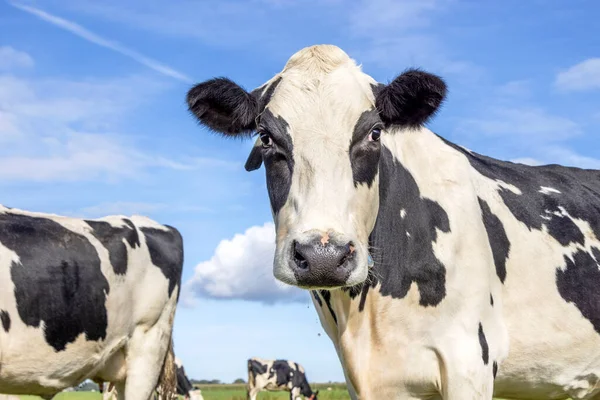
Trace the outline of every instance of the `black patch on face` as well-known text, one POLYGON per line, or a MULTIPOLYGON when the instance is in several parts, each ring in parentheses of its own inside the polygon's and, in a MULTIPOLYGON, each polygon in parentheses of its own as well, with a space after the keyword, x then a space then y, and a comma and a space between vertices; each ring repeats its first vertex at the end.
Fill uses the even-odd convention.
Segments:
POLYGON ((598 289, 600 286, 600 251, 597 247, 592 247, 592 254, 588 253, 583 250, 578 251, 572 255, 572 259, 566 255, 564 257, 566 268, 556 270, 556 280, 558 291, 565 301, 573 303, 579 310, 584 317, 591 322, 596 332, 600 334, 600 292, 598 289))
POLYGON ((258 107, 261 113, 265 109, 270 101, 275 90, 281 81, 281 77, 279 77, 273 81, 263 95, 264 86, 256 89, 251 92, 252 96, 256 98, 258 103, 258 107))
POLYGON ((481 323, 479 323, 479 328, 478 332, 479 340, 482 351, 482 359, 484 364, 487 365, 489 361, 489 350, 487 341, 484 333, 483 328, 481 323))
POLYGON ((381 120, 376 109, 372 109, 362 113, 355 125, 349 151, 350 159, 355 187, 362 183, 366 183, 370 189, 374 181, 378 170, 378 166, 381 149, 381 141, 369 141, 368 138, 372 128, 379 124, 382 130, 381 120))
POLYGON ((127 249, 123 241, 126 240, 130 247, 135 248, 140 246, 138 233, 133 224, 129 219, 123 219, 127 227, 113 227, 110 223, 103 221, 86 220, 85 222, 92 228, 92 233, 102 244, 108 251, 111 264, 116 275, 125 275, 127 271, 128 255, 127 249))
POLYGON ((490 303, 492 307, 494 304, 494 300, 492 294, 490 294, 490 303))
POLYGON ((321 290, 319 291, 329 310, 336 325, 337 325, 337 317, 332 307, 331 302, 331 295, 330 291, 326 290, 321 290))
MULTIPOLYGON (((446 268, 434 254, 432 243, 437 240, 437 231, 450 232, 449 220, 447 214, 439 204, 429 199, 422 198, 418 187, 412 175, 397 161, 387 147, 382 147, 379 170, 380 188, 380 205, 376 223, 370 238, 370 244, 377 260, 371 270, 367 281, 374 288, 379 282, 381 295, 396 298, 405 298, 412 283, 416 282, 420 295, 420 306, 437 306, 446 296, 445 280, 446 268), (400 218, 400 212, 403 208, 406 212, 405 218, 400 218)), ((357 295, 358 291, 348 291, 351 297, 357 295)), ((363 292, 367 285, 363 285, 363 292)))
POLYGON ((79 335, 84 333, 87 340, 94 341, 105 339, 107 326, 107 316, 105 304, 106 296, 110 290, 106 277, 102 274, 100 260, 96 250, 86 238, 49 219, 22 215, 5 213, 0 215, 0 242, 19 256, 20 263, 12 263, 10 270, 19 317, 28 326, 38 328, 43 320, 45 326, 44 333, 46 342, 57 351, 63 351, 67 344, 74 342, 79 335))
POLYGON ((564 246, 574 243, 584 244, 584 236, 580 229, 567 217, 555 215, 554 213, 560 213, 562 207, 571 217, 588 222, 597 239, 600 240, 600 171, 575 168, 556 165, 530 166, 501 161, 475 153, 471 153, 460 147, 441 138, 449 145, 466 156, 473 168, 486 177, 513 185, 520 190, 523 194, 516 194, 509 190, 502 188, 498 191, 504 202, 515 218, 524 224, 530 229, 542 230, 542 226, 546 226, 549 234, 559 243, 564 246), (545 194, 540 192, 541 187, 549 187, 561 192, 545 194))
POLYGON ((281 116, 275 117, 268 108, 261 114, 258 131, 266 132, 270 134, 274 143, 272 147, 266 149, 262 149, 262 157, 265 164, 267 189, 274 214, 277 214, 286 202, 288 197, 292 181, 292 176, 294 168, 293 150, 293 146, 291 138, 288 132, 288 124, 281 116))
POLYGON ((176 285, 180 287, 183 264, 183 241, 179 232, 174 227, 166 226, 170 230, 166 231, 152 228, 139 228, 145 236, 151 258, 153 264, 158 267, 169 282, 168 293, 170 297, 176 285))
POLYGON ((322 309, 323 304, 319 296, 317 291, 315 290, 311 290, 311 294, 312 294, 314 298, 317 302, 320 308, 321 307, 322 309))
POLYGON ((382 119, 385 124, 412 128, 421 126, 434 116, 445 98, 447 90, 445 82, 439 76, 415 69, 409 69, 397 77, 388 85, 376 87, 376 106, 382 119))
POLYGON ((0 310, 0 320, 1 320, 4 331, 8 333, 10 329, 11 325, 11 321, 10 316, 7 311, 3 310, 0 310))
POLYGON ((256 360, 252 359, 251 359, 249 360, 248 361, 248 370, 256 377, 257 375, 261 375, 267 372, 267 365, 263 364, 256 360))
MULTIPOLYGON (((257 88, 251 94, 258 99, 258 103, 259 111, 263 112, 270 101, 274 91, 280 82, 282 77, 279 77, 271 84, 263 95, 262 92, 264 87, 257 88)), ((257 169, 262 165, 263 159, 262 152, 262 148, 260 140, 257 140, 251 151, 251 152, 245 164, 246 171, 253 171, 257 169)))
POLYGON ((492 251, 497 275, 501 282, 504 283, 506 276, 506 262, 508 258, 510 249, 510 243, 503 225, 499 218, 491 212, 489 205, 485 201, 480 198, 478 198, 479 203, 482 214, 484 224, 492 251))
POLYGON ((493 377, 495 380, 497 373, 498 369, 498 365, 496 361, 494 361, 493 364, 493 377))

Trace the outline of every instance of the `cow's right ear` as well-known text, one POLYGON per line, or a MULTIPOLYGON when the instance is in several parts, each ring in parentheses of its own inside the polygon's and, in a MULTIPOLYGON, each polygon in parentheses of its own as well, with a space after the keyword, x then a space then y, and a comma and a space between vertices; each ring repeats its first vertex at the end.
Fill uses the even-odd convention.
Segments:
POLYGON ((250 135, 255 129, 255 120, 258 115, 258 103, 254 96, 232 81, 226 78, 215 78, 198 84, 187 92, 187 101, 188 107, 200 123, 215 131, 227 136, 250 135))
POLYGON ((255 143, 247 160, 245 166, 246 171, 253 171, 261 167, 263 161, 262 154, 262 143, 260 138, 258 138, 255 143))

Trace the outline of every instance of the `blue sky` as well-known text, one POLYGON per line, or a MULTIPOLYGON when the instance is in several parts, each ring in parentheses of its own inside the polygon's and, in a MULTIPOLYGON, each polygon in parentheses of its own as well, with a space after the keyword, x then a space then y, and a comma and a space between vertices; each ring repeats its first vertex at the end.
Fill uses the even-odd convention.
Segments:
POLYGON ((417 66, 444 76, 451 91, 443 110, 430 127, 448 139, 483 154, 532 164, 553 163, 600 169, 600 29, 597 24, 600 3, 593 0, 545 0, 486 2, 471 0, 308 0, 190 1, 47 0, 0 2, 0 203, 17 208, 95 218, 107 214, 144 214, 180 229, 185 239, 184 291, 175 326, 175 347, 190 377, 229 381, 246 376, 245 361, 250 356, 293 359, 305 366, 310 380, 323 381, 344 379, 334 350, 320 325, 307 293, 277 284, 271 274, 273 235, 263 170, 248 174, 242 168, 252 143, 221 139, 198 127, 186 111, 184 97, 191 84, 216 76, 228 76, 250 90, 276 74, 292 54, 308 44, 331 43, 342 47, 378 80, 385 83, 407 67, 417 66))

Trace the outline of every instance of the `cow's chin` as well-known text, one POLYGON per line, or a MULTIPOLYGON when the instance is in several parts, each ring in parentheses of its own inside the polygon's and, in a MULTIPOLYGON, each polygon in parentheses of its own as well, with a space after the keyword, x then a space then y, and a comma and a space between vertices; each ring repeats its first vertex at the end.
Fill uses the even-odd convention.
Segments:
POLYGON ((352 287, 364 283, 368 276, 369 266, 369 256, 366 247, 358 247, 351 263, 335 272, 330 271, 317 268, 314 272, 308 271, 304 273, 295 268, 291 254, 289 245, 276 248, 273 270, 274 277, 281 282, 304 289, 308 289, 312 290, 319 289, 332 289, 352 287))

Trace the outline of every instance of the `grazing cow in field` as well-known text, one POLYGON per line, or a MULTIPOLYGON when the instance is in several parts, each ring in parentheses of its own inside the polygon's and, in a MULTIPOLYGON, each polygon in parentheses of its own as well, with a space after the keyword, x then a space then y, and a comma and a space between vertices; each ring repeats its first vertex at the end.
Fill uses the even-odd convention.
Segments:
POLYGON ((0 206, 0 371, 0 392, 14 394, 36 394, 48 399, 60 391, 88 379, 114 382, 122 398, 148 400, 160 378, 162 386, 175 388, 175 371, 167 365, 173 322, 179 295, 183 262, 183 242, 178 230, 139 216, 130 217, 114 216, 93 220, 85 220, 23 211, 0 206))
POLYGON ((536 399, 600 399, 600 171, 551 165, 534 167, 496 160, 459 147, 424 127, 445 99, 446 86, 442 78, 420 70, 408 69, 388 84, 377 83, 338 47, 324 45, 305 48, 292 56, 279 74, 251 93, 226 78, 211 79, 192 88, 187 97, 190 110, 204 126, 230 137, 259 135, 246 164, 247 171, 265 165, 268 192, 276 228, 275 277, 284 282, 311 290, 321 323, 337 349, 352 399, 491 399, 493 394, 505 398, 536 399))
POLYGON ((198 400, 202 400, 201 390, 197 389, 194 389, 193 385, 187 376, 185 370, 181 361, 179 358, 175 358, 176 373, 177 379, 177 394, 184 396, 185 399, 198 400))
MULTIPOLYGON (((175 394, 183 396, 187 400, 204 400, 200 389, 194 389, 193 385, 185 373, 185 370, 180 360, 173 356, 173 370, 176 375, 176 389, 167 388, 161 384, 157 387, 157 400, 164 400, 167 396, 163 395, 163 393, 171 393, 171 398, 176 398, 175 394)), ((117 397, 117 391, 113 383, 99 381, 97 382, 103 395, 103 400, 116 399, 117 397)))
POLYGON ((248 360, 248 379, 247 398, 251 400, 256 400, 258 393, 263 390, 272 391, 290 391, 290 400, 300 399, 303 395, 306 399, 313 400, 317 400, 318 390, 313 392, 307 380, 305 372, 303 367, 297 363, 285 360, 265 360, 255 357, 248 360))

